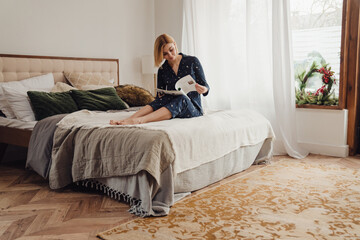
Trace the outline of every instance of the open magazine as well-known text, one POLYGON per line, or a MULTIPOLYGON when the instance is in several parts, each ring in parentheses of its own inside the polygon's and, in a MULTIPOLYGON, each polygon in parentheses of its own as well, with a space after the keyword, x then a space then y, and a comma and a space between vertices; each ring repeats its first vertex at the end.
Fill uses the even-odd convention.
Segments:
POLYGON ((192 91, 196 91, 195 84, 196 84, 195 80, 190 76, 192 75, 186 75, 186 76, 180 79, 176 82, 175 87, 176 90, 169 90, 161 89, 157 88, 157 92, 161 94, 180 95, 186 95, 190 92, 192 91))

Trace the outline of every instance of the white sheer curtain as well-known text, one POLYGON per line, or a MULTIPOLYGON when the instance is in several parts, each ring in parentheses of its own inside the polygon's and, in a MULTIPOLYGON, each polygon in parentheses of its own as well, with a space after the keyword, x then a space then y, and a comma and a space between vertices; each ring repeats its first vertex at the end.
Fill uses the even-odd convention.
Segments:
POLYGON ((294 98, 293 78, 288 21, 289 11, 286 0, 277 1, 265 0, 184 0, 184 13, 182 51, 186 54, 194 55, 198 57, 203 66, 207 80, 211 88, 210 93, 204 100, 204 108, 219 109, 240 109, 247 108, 255 110, 261 113, 270 120, 276 135, 274 147, 274 154, 282 154, 287 153, 291 156, 298 158, 306 157, 307 153, 298 146, 296 138, 296 124, 294 98))

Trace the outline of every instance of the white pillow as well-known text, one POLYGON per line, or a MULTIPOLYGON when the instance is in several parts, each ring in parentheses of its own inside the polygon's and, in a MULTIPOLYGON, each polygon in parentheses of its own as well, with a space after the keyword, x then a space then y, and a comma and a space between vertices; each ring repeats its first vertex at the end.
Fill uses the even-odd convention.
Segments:
POLYGON ((12 110, 11 109, 4 95, 3 89, 2 86, 3 82, 0 82, 0 109, 7 118, 11 119, 15 119, 16 117, 12 110))
POLYGON ((30 101, 27 95, 27 93, 28 89, 27 89, 23 86, 16 88, 9 87, 5 86, 3 86, 3 91, 9 105, 15 114, 16 118, 20 120, 27 121, 35 121, 35 116, 31 107, 30 101))
MULTIPOLYGON (((0 110, 4 113, 6 117, 11 118, 17 118, 21 120, 26 119, 32 119, 33 113, 30 105, 27 105, 24 99, 24 92, 26 101, 30 104, 27 96, 27 91, 31 90, 44 91, 50 91, 54 86, 54 78, 52 73, 50 73, 45 75, 34 77, 27 79, 19 81, 4 82, 0 83, 0 110), (30 110, 32 114, 28 117, 23 115, 29 113, 28 109, 27 111, 18 113, 14 111, 19 110, 19 102, 22 102, 20 109, 28 108, 30 106, 30 110), (17 97, 13 95, 17 93, 22 96, 19 96, 20 100, 13 100, 17 98, 17 97), (14 102, 17 102, 13 110, 12 106, 14 102), (5 87, 8 90, 5 94, 5 87), (15 90, 19 89, 19 91, 15 90)), ((24 120, 27 121, 33 121, 31 120, 24 120)))

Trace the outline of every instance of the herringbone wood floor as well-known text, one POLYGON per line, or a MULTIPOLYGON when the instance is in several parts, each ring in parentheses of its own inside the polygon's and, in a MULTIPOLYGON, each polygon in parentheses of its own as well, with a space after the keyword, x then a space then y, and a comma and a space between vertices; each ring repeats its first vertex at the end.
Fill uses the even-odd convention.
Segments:
POLYGON ((97 239, 95 234, 135 217, 127 212, 129 207, 127 204, 118 202, 98 193, 86 193, 74 190, 70 187, 59 191, 54 191, 49 188, 47 182, 35 173, 24 169, 24 163, 20 165, 0 165, 0 240, 21 239, 77 239, 97 239))
MULTIPOLYGON (((129 208, 127 204, 118 202, 98 193, 82 192, 76 189, 69 187, 60 191, 54 191, 49 188, 47 182, 35 173, 24 169, 24 162, 15 163, 0 164, 0 240, 21 239, 37 240, 44 239, 64 239, 68 240, 91 239, 96 239, 96 233, 106 230, 136 217, 126 212, 129 208)), ((314 160, 328 162, 336 162, 343 166, 353 168, 360 168, 360 157, 339 158, 325 157, 317 155, 311 155, 307 158, 313 158, 314 160)), ((223 180, 193 194, 197 194, 208 189, 259 168, 264 167, 264 165, 249 167, 251 168, 247 170, 223 180)), ((273 161, 276 161, 282 157, 275 157, 273 161)))

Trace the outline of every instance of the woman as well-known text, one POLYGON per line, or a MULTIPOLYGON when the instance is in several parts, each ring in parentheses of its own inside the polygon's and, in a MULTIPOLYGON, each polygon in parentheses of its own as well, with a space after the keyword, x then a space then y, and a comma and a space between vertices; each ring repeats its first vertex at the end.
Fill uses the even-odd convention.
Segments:
POLYGON ((183 95, 160 95, 158 92, 156 99, 148 105, 145 106, 128 118, 119 121, 111 120, 109 124, 116 125, 127 125, 138 124, 157 121, 166 120, 177 117, 178 118, 188 118, 200 116, 203 114, 200 94, 207 95, 209 91, 209 87, 206 81, 202 67, 198 59, 192 56, 188 56, 178 52, 176 43, 172 37, 166 34, 161 34, 156 40, 154 46, 154 55, 155 65, 159 67, 157 78, 157 87, 161 89, 175 90, 175 84, 178 80, 187 75, 191 75, 196 82, 195 86, 196 90, 188 93, 187 97, 183 95), (165 62, 160 67, 160 65, 165 58, 165 62))

